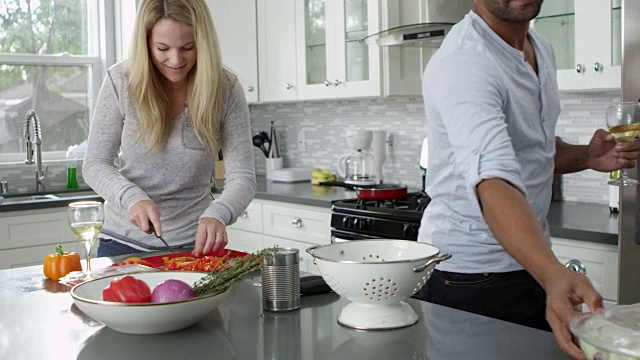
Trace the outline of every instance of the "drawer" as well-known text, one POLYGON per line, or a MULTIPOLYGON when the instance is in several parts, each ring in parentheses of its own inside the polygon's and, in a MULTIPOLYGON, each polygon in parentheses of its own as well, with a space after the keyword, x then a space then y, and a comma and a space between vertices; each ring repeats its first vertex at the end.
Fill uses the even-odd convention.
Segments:
MULTIPOLYGON (((0 251, 0 269, 6 269, 36 265, 42 265, 46 256, 55 252, 55 245, 50 244, 48 245, 44 245, 14 249, 0 251)), ((78 241, 72 241, 70 242, 58 242, 62 245, 63 251, 70 252, 77 252, 84 261, 84 251, 83 249, 78 241)))
POLYGON ((263 234, 313 244, 323 245, 330 243, 330 224, 331 214, 330 209, 326 209, 303 206, 283 206, 264 203, 262 208, 263 212, 263 234))
POLYGON ((587 276, 591 281, 595 289, 600 292, 604 299, 617 302, 618 275, 618 260, 617 247, 613 245, 590 243, 566 239, 552 238, 552 250, 560 262, 564 264, 571 259, 577 259, 585 266, 587 276))
POLYGON ((238 218, 236 222, 227 228, 241 230, 253 232, 258 233, 262 233, 263 229, 262 204, 258 202, 252 201, 242 215, 238 218))
POLYGON ((300 266, 300 271, 310 272, 315 274, 319 274, 319 271, 317 267, 313 262, 313 257, 306 252, 306 249, 314 245, 312 244, 275 237, 264 235, 264 244, 266 248, 275 247, 273 246, 295 248, 299 250, 300 266))
POLYGON ((74 241, 76 239, 69 227, 66 207, 60 208, 20 211, 4 213, 0 220, 0 250, 5 249, 13 249, 74 241))
POLYGON ((248 253, 255 253, 264 248, 263 239, 263 235, 260 233, 250 232, 230 227, 227 228, 228 242, 227 248, 233 250, 240 251, 248 253))

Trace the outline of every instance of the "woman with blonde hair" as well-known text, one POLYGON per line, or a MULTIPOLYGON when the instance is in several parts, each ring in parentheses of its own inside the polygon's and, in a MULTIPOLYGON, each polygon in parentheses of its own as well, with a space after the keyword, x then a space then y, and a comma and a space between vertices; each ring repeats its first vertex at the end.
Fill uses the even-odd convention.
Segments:
POLYGON ((241 85, 236 76, 223 68, 216 35, 208 8, 203 0, 142 0, 139 5, 128 58, 109 69, 99 94, 90 131, 83 169, 83 178, 105 201, 105 224, 101 233, 97 252, 100 257, 163 249, 163 244, 152 233, 163 236, 173 248, 194 245, 193 254, 197 257, 223 248, 227 245, 226 226, 234 222, 246 208, 255 195, 256 183, 248 108, 241 85), (225 191, 217 200, 211 195, 212 177, 216 158, 219 151, 225 159, 225 191))

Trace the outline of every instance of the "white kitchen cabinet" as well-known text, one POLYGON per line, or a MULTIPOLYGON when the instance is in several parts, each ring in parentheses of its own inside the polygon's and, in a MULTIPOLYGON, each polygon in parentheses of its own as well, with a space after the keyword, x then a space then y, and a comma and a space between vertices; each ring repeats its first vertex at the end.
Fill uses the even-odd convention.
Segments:
POLYGON ((296 45, 295 0, 257 0, 258 55, 260 100, 265 102, 274 101, 280 101, 297 100, 296 45))
POLYGON ((553 44, 558 70, 558 87, 563 90, 620 89, 621 82, 621 0, 559 0, 543 2, 540 14, 531 24, 535 31, 544 35, 553 44))
POLYGON ((18 211, 0 213, 0 269, 34 265, 42 263, 46 255, 54 253, 56 244, 63 244, 63 251, 77 252, 84 258, 83 250, 69 228, 66 207, 58 208, 18 211))
POLYGON ((277 245, 281 247, 293 247, 299 249, 300 261, 300 270, 319 274, 317 267, 313 263, 313 258, 306 252, 306 248, 316 245, 331 244, 331 233, 330 226, 331 212, 330 208, 323 208, 301 205, 277 202, 263 201, 263 230, 265 247, 271 247, 277 245))
POLYGON ((299 250, 300 262, 300 270, 319 274, 317 267, 313 264, 313 259, 305 250, 314 245, 331 244, 330 224, 331 214, 330 208, 325 208, 271 201, 259 199, 254 199, 245 212, 235 223, 227 228, 229 243, 227 247, 234 250, 253 253, 262 249, 275 246, 295 248, 299 250))
POLYGON ((254 200, 237 220, 235 223, 227 227, 228 240, 229 242, 227 248, 238 251, 250 253, 254 253, 264 248, 264 245, 262 231, 262 204, 254 200))
POLYGON ((379 5, 377 1, 357 0, 306 0, 296 2, 296 31, 298 99, 315 99, 381 96, 380 51, 376 44, 369 45, 360 43, 359 40, 379 31, 379 5))
POLYGON ((244 88, 248 103, 258 103, 258 57, 256 11, 256 0, 206 0, 212 16, 220 47, 223 64, 236 74, 244 88))
POLYGON ((591 281, 595 289, 598 290, 608 305, 617 304, 618 276, 618 255, 617 246, 612 245, 557 238, 551 238, 552 244, 552 249, 558 260, 564 264, 571 259, 578 259, 585 267, 587 272, 587 276, 591 281))

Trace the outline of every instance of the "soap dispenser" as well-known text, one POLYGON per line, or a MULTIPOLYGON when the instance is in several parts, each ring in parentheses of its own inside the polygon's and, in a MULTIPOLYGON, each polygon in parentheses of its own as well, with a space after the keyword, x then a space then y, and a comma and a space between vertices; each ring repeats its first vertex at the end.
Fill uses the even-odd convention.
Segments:
POLYGON ((69 146, 66 154, 67 170, 67 189, 78 189, 77 174, 77 149, 78 145, 69 146))

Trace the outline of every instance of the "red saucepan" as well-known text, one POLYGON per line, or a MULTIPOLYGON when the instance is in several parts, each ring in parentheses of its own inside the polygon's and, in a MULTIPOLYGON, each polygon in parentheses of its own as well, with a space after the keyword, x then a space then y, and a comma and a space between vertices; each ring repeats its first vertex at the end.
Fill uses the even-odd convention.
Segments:
POLYGON ((320 182, 319 185, 326 186, 337 186, 355 190, 359 199, 366 200, 387 200, 401 198, 407 196, 407 187, 403 185, 382 184, 372 185, 358 185, 337 181, 327 181, 325 182, 320 182))

